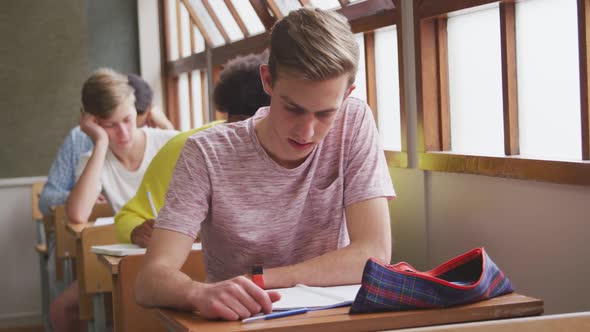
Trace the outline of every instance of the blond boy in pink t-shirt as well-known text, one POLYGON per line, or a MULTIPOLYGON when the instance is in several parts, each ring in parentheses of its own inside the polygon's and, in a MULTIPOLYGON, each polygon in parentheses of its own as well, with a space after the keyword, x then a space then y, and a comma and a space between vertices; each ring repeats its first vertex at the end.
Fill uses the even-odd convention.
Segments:
POLYGON ((157 220, 144 267, 138 277, 136 289, 138 303, 148 307, 172 307, 199 312, 204 317, 231 320, 243 319, 258 313, 271 311, 273 302, 279 299, 278 293, 261 289, 249 278, 250 266, 263 263, 265 289, 289 287, 299 283, 320 286, 359 283, 366 260, 370 257, 389 263, 391 256, 391 240, 387 200, 395 195, 372 115, 367 103, 348 97, 353 89, 359 54, 358 47, 346 19, 337 13, 305 8, 291 13, 275 25, 271 34, 269 65, 262 65, 260 71, 265 91, 272 97, 270 107, 261 109, 250 120, 217 127, 189 138, 177 163, 163 207, 157 220), (202 234, 203 248, 208 275, 208 284, 194 281, 180 271, 198 231, 202 234))

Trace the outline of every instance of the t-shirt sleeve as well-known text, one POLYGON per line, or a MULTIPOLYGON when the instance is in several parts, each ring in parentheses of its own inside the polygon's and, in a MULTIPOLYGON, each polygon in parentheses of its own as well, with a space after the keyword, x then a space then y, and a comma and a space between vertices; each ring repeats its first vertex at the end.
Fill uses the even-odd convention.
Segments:
POLYGON ((383 149, 380 142, 376 126, 369 106, 364 103, 364 107, 355 113, 356 119, 349 124, 346 129, 351 136, 348 157, 344 163, 344 203, 346 208, 352 204, 373 198, 380 197, 394 198, 395 194, 386 161, 383 149))
POLYGON ((72 135, 71 131, 60 147, 57 155, 51 166, 46 183, 40 196, 39 203, 39 208, 44 214, 49 212, 50 207, 62 204, 64 205, 73 184, 75 165, 71 155, 74 148, 72 135))
POLYGON ((197 234, 200 229, 200 225, 208 216, 211 194, 211 186, 207 164, 201 150, 198 146, 196 140, 188 139, 176 164, 168 189, 163 207, 158 216, 155 227, 175 231, 196 238, 197 234))

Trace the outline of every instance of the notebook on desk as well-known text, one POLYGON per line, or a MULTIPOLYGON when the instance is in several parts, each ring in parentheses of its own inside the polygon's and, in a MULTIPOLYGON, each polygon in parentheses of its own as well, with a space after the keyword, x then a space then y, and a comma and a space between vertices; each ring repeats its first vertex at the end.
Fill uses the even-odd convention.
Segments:
POLYGON ((273 289, 281 294, 281 299, 273 304, 272 311, 279 311, 290 310, 300 308, 307 308, 314 310, 350 305, 354 300, 361 286, 360 284, 352 285, 324 287, 312 287, 299 284, 290 288, 273 289))
POLYGON ((113 217, 103 217, 101 218, 97 218, 95 221, 94 227, 95 226, 101 226, 114 224, 115 218, 113 217))
MULTIPOLYGON (((92 246, 91 251, 96 254, 108 255, 113 256, 126 256, 131 255, 146 254, 146 249, 133 244, 121 244, 104 245, 96 246, 92 246)), ((201 250, 201 243, 194 243, 191 250, 201 250)))

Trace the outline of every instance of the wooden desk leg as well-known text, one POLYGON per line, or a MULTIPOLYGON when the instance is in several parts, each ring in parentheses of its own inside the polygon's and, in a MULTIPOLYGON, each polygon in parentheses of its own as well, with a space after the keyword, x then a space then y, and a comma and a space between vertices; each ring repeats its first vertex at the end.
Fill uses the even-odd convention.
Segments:
POLYGON ((118 282, 118 275, 113 273, 112 278, 112 296, 113 318, 113 326, 114 332, 119 332, 123 331, 121 318, 121 295, 120 286, 118 282))
POLYGON ((47 254, 39 253, 39 263, 40 273, 41 281, 40 279, 41 287, 42 309, 42 316, 44 329, 48 331, 50 326, 49 321, 49 307, 50 301, 49 286, 49 279, 47 267, 48 263, 48 258, 47 254))
POLYGON ((93 319, 89 323, 89 331, 100 332, 106 332, 106 320, 104 306, 104 293, 94 293, 92 299, 93 297, 93 319))

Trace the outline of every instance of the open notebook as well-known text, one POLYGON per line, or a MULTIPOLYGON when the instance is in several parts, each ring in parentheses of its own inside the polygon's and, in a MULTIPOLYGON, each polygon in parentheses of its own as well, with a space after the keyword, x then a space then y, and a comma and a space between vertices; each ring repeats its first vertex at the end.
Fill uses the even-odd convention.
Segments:
MULTIPOLYGON (((100 254, 114 256, 124 256, 131 255, 146 254, 146 249, 133 244, 111 244, 113 245, 108 245, 92 246, 91 251, 96 254, 100 254)), ((194 243, 191 250, 201 250, 201 243, 194 243)))
POLYGON ((299 284, 294 287, 289 288, 273 289, 281 294, 281 299, 273 304, 272 311, 279 311, 290 310, 300 308, 308 308, 312 310, 316 310, 349 305, 353 302, 361 286, 360 284, 352 285, 325 287, 311 287, 299 284))

